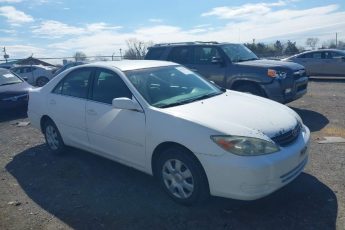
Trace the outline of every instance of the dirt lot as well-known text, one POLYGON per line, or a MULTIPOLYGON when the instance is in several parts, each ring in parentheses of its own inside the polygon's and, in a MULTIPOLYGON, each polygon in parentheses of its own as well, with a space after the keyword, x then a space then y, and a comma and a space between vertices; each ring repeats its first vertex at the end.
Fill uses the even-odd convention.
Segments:
POLYGON ((203 206, 193 207, 184 207, 176 204, 167 197, 151 177, 135 170, 83 151, 71 150, 63 156, 57 156, 50 154, 39 131, 30 127, 16 127, 15 122, 27 120, 24 114, 5 114, 0 110, 0 229, 203 229, 345 229, 345 144, 318 144, 317 141, 324 136, 341 136, 345 138, 345 81, 311 81, 307 95, 295 102, 288 104, 299 113, 312 132, 312 138, 310 150, 310 160, 304 172, 294 181, 284 188, 265 198, 255 201, 247 202, 218 198, 213 198, 203 206))

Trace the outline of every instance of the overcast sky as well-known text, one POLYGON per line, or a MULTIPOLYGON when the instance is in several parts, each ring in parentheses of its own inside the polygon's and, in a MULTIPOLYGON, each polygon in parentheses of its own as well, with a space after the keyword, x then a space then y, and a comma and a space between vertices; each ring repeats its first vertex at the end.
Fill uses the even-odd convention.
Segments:
POLYGON ((0 47, 6 46, 7 51, 11 58, 24 58, 34 53, 34 57, 57 57, 70 56, 77 51, 82 51, 88 55, 107 55, 118 54, 120 48, 126 49, 125 41, 130 38, 135 38, 146 41, 161 42, 196 41, 251 42, 254 37, 257 42, 271 42, 278 39, 283 41, 290 40, 297 41, 298 45, 303 46, 307 37, 319 37, 322 42, 335 38, 335 32, 339 33, 339 39, 345 40, 345 0, 330 1, 326 0, 278 0, 274 1, 198 0, 172 0, 168 1, 160 0, 124 0, 120 1, 108 0, 79 1, 75 0, 0 0, 0 47))

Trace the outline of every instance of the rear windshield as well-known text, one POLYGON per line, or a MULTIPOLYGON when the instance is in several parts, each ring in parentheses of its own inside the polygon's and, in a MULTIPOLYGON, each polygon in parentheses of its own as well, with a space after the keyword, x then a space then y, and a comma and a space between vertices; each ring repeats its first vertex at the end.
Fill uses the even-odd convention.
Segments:
POLYGON ((147 60, 159 60, 161 57, 165 49, 166 48, 150 48, 145 58, 147 60))
POLYGON ((22 80, 13 73, 11 71, 4 69, 0 69, 0 86, 2 85, 6 85, 15 84, 23 82, 22 80))

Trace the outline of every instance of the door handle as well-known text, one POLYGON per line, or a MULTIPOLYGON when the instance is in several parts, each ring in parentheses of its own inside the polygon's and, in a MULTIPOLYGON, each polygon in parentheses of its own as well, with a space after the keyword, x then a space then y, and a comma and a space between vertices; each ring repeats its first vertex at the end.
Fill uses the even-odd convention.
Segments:
POLYGON ((56 101, 53 99, 51 99, 49 103, 51 105, 56 105, 56 101))
POLYGON ((97 113, 95 110, 91 109, 89 109, 88 111, 87 109, 87 114, 90 115, 94 116, 98 114, 97 113))

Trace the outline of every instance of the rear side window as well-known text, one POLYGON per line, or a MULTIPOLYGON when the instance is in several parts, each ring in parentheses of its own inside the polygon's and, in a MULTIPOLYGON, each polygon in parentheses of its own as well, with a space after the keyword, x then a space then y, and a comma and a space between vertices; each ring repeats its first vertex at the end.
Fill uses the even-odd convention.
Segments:
POLYGON ((189 47, 173 47, 169 55, 168 60, 174 62, 181 64, 191 64, 192 62, 192 55, 191 48, 189 47))
POLYGON ((70 73, 54 88, 53 93, 55 93, 70 96, 81 98, 87 98, 89 84, 92 71, 93 70, 89 68, 87 69, 79 69, 74 71, 70 73))
POLYGON ((194 54, 194 60, 195 64, 212 64, 212 58, 215 57, 220 57, 219 53, 216 47, 195 47, 194 54))
POLYGON ((162 55, 165 50, 165 48, 163 47, 161 48, 150 48, 145 58, 145 59, 150 60, 160 60, 162 55))
POLYGON ((132 98, 132 94, 131 92, 121 78, 115 73, 109 70, 103 69, 99 69, 96 73, 96 75, 94 81, 92 92, 92 100, 108 104, 112 104, 112 100, 115 98, 125 97, 130 98, 132 98))

